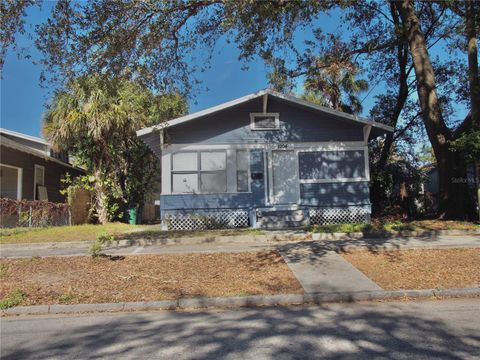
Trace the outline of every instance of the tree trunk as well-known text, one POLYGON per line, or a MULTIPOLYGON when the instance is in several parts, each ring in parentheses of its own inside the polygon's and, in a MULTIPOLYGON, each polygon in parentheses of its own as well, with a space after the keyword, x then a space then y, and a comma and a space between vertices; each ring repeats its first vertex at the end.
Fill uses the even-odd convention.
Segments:
POLYGON ((420 28, 419 20, 415 11, 413 1, 404 0, 398 5, 400 16, 405 27, 417 81, 417 91, 422 113, 424 124, 436 158, 439 176, 440 197, 439 202, 439 216, 456 218, 464 216, 464 207, 462 203, 464 199, 464 191, 459 190, 466 187, 461 182, 454 184, 453 178, 462 178, 465 173, 456 163, 454 154, 449 148, 449 142, 452 136, 442 117, 436 90, 436 81, 434 71, 429 56, 424 36, 420 28))
MULTIPOLYGON (((470 89, 471 110, 471 114, 473 129, 475 131, 480 131, 480 84, 478 62, 478 53, 476 27, 475 18, 476 14, 475 9, 476 1, 471 1, 466 3, 466 9, 465 13, 466 21, 466 31, 468 50, 469 85, 470 89)), ((476 172, 477 202, 478 217, 480 221, 480 160, 476 158, 475 163, 476 172)))
POLYGON ((95 182, 94 188, 95 196, 95 209, 97 213, 98 220, 101 224, 105 224, 109 221, 108 210, 107 195, 105 189, 103 185, 103 181, 100 170, 94 170, 95 182))

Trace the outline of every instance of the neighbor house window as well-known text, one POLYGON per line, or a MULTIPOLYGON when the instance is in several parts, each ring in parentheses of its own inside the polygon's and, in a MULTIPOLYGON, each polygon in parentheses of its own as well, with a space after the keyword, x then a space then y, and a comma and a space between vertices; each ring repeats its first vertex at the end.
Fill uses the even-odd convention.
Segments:
POLYGON ((249 166, 248 155, 248 150, 237 150, 236 155, 236 159, 237 181, 237 192, 249 192, 249 181, 248 170, 249 166))
POLYGON ((7 198, 15 200, 20 200, 22 197, 22 170, 23 169, 2 164, 0 167, 0 198, 7 198))
POLYGON ((38 195, 40 194, 39 187, 41 187, 45 185, 45 167, 40 165, 39 165, 34 164, 34 199, 37 200, 44 200, 38 195))
POLYGON ((279 113, 265 113, 267 114, 259 113, 250 113, 251 121, 251 129, 256 130, 274 130, 279 129, 279 113))
POLYGON ((177 194, 186 193, 215 193, 226 192, 227 187, 226 174, 226 151, 206 151, 204 152, 180 152, 172 155, 172 192, 177 194))

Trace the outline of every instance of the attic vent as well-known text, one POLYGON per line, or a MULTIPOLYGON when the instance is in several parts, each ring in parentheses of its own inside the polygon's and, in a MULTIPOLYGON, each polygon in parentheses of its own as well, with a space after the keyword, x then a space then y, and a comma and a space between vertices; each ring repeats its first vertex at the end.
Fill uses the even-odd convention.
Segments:
POLYGON ((279 113, 250 113, 251 123, 251 130, 274 130, 279 129, 279 113))

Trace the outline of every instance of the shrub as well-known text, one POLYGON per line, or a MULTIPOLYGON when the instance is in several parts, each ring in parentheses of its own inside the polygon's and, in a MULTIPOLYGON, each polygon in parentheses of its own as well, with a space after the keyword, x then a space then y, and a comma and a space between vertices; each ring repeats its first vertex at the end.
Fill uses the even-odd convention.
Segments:
POLYGON ((102 245, 107 243, 107 244, 112 242, 115 240, 115 236, 112 234, 107 233, 109 232, 104 231, 98 234, 97 235, 97 239, 102 245))
POLYGON ((93 257, 95 258, 100 256, 101 255, 103 246, 101 242, 97 239, 91 245, 89 249, 89 254, 93 257))
POLYGON ((101 255, 103 247, 103 245, 108 244, 115 240, 115 236, 105 231, 102 232, 98 234, 96 239, 92 244, 89 249, 89 253, 94 257, 97 257, 101 255))

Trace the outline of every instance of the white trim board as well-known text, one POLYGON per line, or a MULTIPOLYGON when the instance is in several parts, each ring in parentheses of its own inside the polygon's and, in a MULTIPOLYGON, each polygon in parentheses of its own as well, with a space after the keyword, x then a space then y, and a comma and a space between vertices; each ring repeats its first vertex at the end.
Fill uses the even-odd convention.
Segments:
POLYGON ((14 131, 2 128, 0 128, 0 134, 2 133, 8 135, 16 137, 34 142, 44 145, 50 146, 50 144, 45 140, 41 138, 28 135, 14 131))
POLYGON ((353 121, 392 132, 394 130, 392 127, 376 122, 339 111, 335 110, 315 104, 309 102, 290 95, 286 95, 269 89, 264 89, 230 101, 193 113, 180 117, 149 127, 137 131, 137 136, 143 136, 151 133, 155 131, 174 126, 196 119, 200 117, 214 113, 243 103, 261 96, 268 95, 290 102, 321 112, 337 116, 353 121))
POLYGON ((267 148, 274 149, 278 149, 279 144, 287 145, 287 149, 293 148, 296 149, 311 149, 311 151, 325 151, 348 150, 363 150, 366 144, 362 141, 352 141, 350 142, 293 142, 271 143, 254 143, 248 144, 244 143, 238 144, 175 144, 165 145, 162 150, 165 153, 181 150, 206 150, 229 149, 263 149, 267 148))

